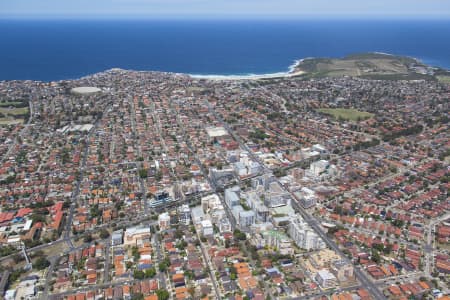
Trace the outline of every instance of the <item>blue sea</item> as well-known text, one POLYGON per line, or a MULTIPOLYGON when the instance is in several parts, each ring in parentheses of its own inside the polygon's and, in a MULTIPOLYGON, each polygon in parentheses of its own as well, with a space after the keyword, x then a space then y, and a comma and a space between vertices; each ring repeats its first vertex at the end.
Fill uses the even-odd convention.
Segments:
POLYGON ((263 74, 287 71, 294 61, 306 57, 339 57, 360 52, 382 52, 415 57, 429 64, 450 69, 450 20, 308 20, 299 21, 255 20, 206 20, 200 21, 182 20, 0 20, 0 80, 29 79, 46 81, 76 78, 115 67, 127 69, 178 72, 200 75, 232 75, 263 74))

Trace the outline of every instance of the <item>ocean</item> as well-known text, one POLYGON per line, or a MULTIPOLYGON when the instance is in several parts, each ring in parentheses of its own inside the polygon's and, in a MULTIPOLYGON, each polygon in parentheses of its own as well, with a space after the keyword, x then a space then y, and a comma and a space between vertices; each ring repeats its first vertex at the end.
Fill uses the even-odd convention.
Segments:
POLYGON ((450 20, 294 20, 284 21, 270 20, 204 20, 200 21, 186 20, 0 20, 0 80, 30 79, 47 81, 77 78, 115 67, 126 69, 176 72, 200 75, 245 75, 284 72, 297 60, 308 57, 340 57, 350 54, 365 52, 381 52, 415 57, 428 64, 450 69, 450 20))

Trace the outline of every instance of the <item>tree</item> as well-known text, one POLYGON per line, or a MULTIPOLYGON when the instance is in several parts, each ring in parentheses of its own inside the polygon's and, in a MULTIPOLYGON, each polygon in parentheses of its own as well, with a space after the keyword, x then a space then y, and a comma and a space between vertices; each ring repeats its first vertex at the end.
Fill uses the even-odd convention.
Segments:
POLYGON ((84 242, 86 243, 90 243, 93 239, 91 234, 87 234, 84 238, 84 242))
POLYGON ((13 247, 9 245, 1 247, 0 248, 0 255, 1 257, 10 255, 16 252, 18 252, 16 251, 18 250, 13 247))
POLYGON ((181 239, 183 237, 184 233, 181 229, 177 229, 174 234, 174 237, 177 239, 181 239))
POLYGON ((98 217, 100 214, 101 213, 99 209, 99 205, 97 204, 95 204, 95 205, 91 207, 90 212, 91 217, 94 218, 98 217))
POLYGON ((229 269, 230 275, 230 279, 232 280, 236 280, 237 276, 237 271, 235 267, 233 266, 232 265, 229 269))
POLYGON ((40 222, 45 223, 46 221, 46 216, 42 214, 38 213, 33 213, 30 218, 33 222, 34 223, 40 222))
POLYGON ((109 234, 108 230, 104 229, 103 228, 100 232, 100 238, 104 239, 108 238, 110 234, 109 234))
POLYGON ((144 300, 144 295, 141 293, 136 293, 138 294, 133 294, 131 298, 131 300, 144 300))
POLYGON ((397 227, 400 228, 402 228, 404 225, 404 221, 402 220, 396 219, 392 221, 392 224, 397 227))
POLYGON ((176 244, 176 248, 178 248, 180 250, 184 250, 187 246, 188 245, 186 241, 184 240, 180 241, 180 242, 176 244))
POLYGON ((235 238, 235 239, 243 241, 246 240, 246 234, 237 229, 236 229, 233 234, 235 238))
POLYGON ((148 174, 148 170, 146 169, 139 169, 139 174, 140 178, 144 179, 147 178, 148 174))
POLYGON ((165 290, 161 289, 158 289, 156 292, 156 294, 158 298, 158 300, 168 300, 170 296, 169 292, 165 290))
POLYGON ((381 257, 379 253, 376 249, 373 248, 372 251, 372 255, 371 257, 372 261, 376 262, 374 263, 379 263, 381 261, 381 257))
POLYGON ((388 254, 390 254, 392 250, 392 246, 391 244, 387 244, 383 250, 384 254, 390 255, 388 254))
POLYGON ((22 254, 15 254, 13 257, 13 259, 16 264, 24 260, 24 258, 22 254))
POLYGON ((170 265, 170 260, 167 258, 166 258, 158 264, 159 271, 161 272, 165 272, 170 265))
POLYGON ((40 270, 42 270, 50 266, 50 262, 44 257, 39 257, 35 262, 33 265, 33 268, 40 270))
POLYGON ((133 246, 132 249, 132 255, 134 259, 134 261, 138 261, 140 257, 140 255, 139 250, 137 246, 133 246))
POLYGON ((156 269, 154 268, 149 268, 151 269, 147 269, 145 272, 145 278, 153 278, 156 274, 156 269))
POLYGON ((24 269, 20 268, 21 269, 17 269, 12 272, 9 277, 8 282, 9 285, 15 282, 25 271, 24 269))
POLYGON ((340 228, 334 227, 330 227, 327 232, 329 235, 333 235, 340 230, 338 229, 340 228))
POLYGON ((139 270, 135 270, 133 274, 133 277, 136 279, 141 280, 145 278, 145 273, 143 271, 139 270))

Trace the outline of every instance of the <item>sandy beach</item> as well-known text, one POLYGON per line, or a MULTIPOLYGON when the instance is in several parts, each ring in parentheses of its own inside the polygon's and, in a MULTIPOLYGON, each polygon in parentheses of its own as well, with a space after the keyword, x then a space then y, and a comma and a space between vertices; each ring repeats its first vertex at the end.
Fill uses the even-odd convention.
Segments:
POLYGON ((304 60, 302 59, 297 60, 289 67, 287 72, 280 72, 264 74, 259 74, 237 75, 204 75, 188 74, 193 78, 199 79, 218 80, 252 80, 267 79, 284 77, 285 78, 297 76, 304 74, 306 72, 296 70, 297 66, 304 60))

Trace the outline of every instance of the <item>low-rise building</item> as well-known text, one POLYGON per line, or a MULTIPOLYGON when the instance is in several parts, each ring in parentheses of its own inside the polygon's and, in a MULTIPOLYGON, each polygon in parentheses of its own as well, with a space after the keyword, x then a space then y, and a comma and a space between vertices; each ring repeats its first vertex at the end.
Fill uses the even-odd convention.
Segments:
POLYGON ((240 211, 239 213, 238 224, 242 227, 247 228, 251 226, 255 221, 255 213, 252 211, 240 211))
POLYGON ((299 199, 301 205, 305 208, 309 208, 315 206, 317 201, 316 199, 316 195, 314 191, 306 187, 303 187, 300 191, 295 193, 295 194, 299 199))
POLYGON ((169 212, 164 212, 158 216, 158 224, 160 228, 160 230, 166 230, 170 228, 170 219, 171 219, 169 214, 167 213, 169 212))
POLYGON ((127 228, 125 232, 124 239, 124 245, 132 245, 130 246, 138 245, 138 242, 142 242, 143 239, 150 238, 151 234, 150 231, 150 227, 146 226, 137 226, 135 227, 127 228))
POLYGON ((236 186, 225 190, 225 201, 228 206, 228 207, 232 209, 235 206, 240 205, 240 190, 239 186, 236 186))
POLYGON ((203 220, 201 223, 202 230, 202 234, 205 236, 210 236, 214 234, 213 226, 210 220, 203 220))
POLYGON ((191 220, 191 213, 190 209, 188 205, 182 205, 178 210, 179 219, 179 223, 186 225, 189 225, 191 220))
POLYGON ((112 233, 111 242, 112 240, 112 246, 121 245, 123 242, 123 229, 119 229, 121 230, 117 230, 112 233))
POLYGON ((308 224, 299 217, 295 218, 291 218, 290 222, 288 226, 288 233, 290 237, 291 237, 298 247, 309 250, 316 249, 321 249, 325 248, 325 242, 318 236, 316 232, 310 228, 308 224))
POLYGON ((290 238, 283 233, 279 231, 273 230, 268 230, 270 231, 265 231, 261 233, 266 245, 270 247, 274 248, 279 251, 280 254, 285 255, 290 255, 294 254, 294 250, 292 247, 292 242, 290 238))
POLYGON ((343 260, 337 260, 331 263, 331 271, 339 281, 339 282, 343 282, 354 279, 354 270, 353 265, 343 260))
POLYGON ((315 277, 315 279, 319 284, 322 288, 328 288, 335 287, 337 284, 337 280, 335 276, 329 271, 327 269, 323 269, 318 271, 315 277))

